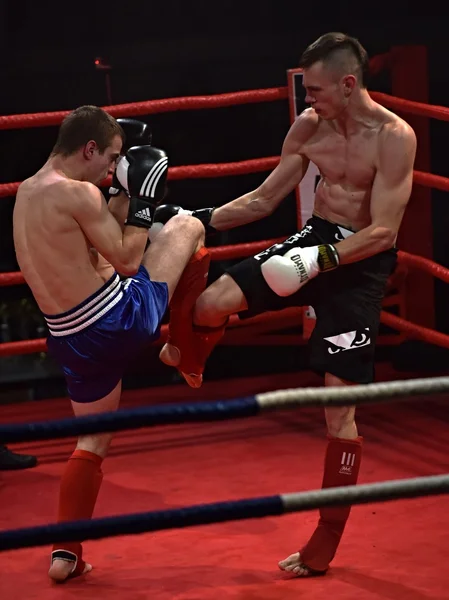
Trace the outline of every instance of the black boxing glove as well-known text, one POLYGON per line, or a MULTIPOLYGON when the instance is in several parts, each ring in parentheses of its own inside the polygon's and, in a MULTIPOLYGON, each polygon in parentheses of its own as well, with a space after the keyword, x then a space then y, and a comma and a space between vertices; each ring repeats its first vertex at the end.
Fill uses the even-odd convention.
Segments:
POLYGON ((174 216, 178 214, 185 214, 196 218, 201 221, 204 226, 207 235, 214 233, 216 233, 216 229, 210 225, 210 221, 215 208, 207 208, 195 210, 193 211, 184 209, 180 206, 168 204, 164 204, 157 207, 154 214, 153 223, 149 232, 149 237, 150 241, 153 241, 155 237, 166 223, 174 216))
MULTIPOLYGON (((151 145, 152 137, 152 132, 147 124, 139 120, 127 118, 118 118, 117 121, 122 128, 125 134, 125 141, 122 150, 123 155, 132 147, 142 145, 151 145)), ((124 191, 114 171, 111 187, 109 189, 110 196, 117 196, 120 192, 124 191)))
POLYGON ((131 147, 142 145, 151 145, 152 139, 152 133, 148 124, 138 120, 129 118, 118 118, 117 121, 122 128, 125 134, 125 141, 122 150, 123 153, 127 152, 131 147))
POLYGON ((131 147, 120 161, 116 170, 117 179, 129 197, 130 201, 127 220, 125 224, 140 227, 150 228, 157 203, 161 201, 165 194, 165 186, 168 169, 168 157, 164 151, 149 145, 131 147))
POLYGON ((217 233, 217 231, 210 223, 215 207, 205 208, 199 209, 192 211, 192 216, 200 220, 204 224, 206 234, 209 235, 217 233))

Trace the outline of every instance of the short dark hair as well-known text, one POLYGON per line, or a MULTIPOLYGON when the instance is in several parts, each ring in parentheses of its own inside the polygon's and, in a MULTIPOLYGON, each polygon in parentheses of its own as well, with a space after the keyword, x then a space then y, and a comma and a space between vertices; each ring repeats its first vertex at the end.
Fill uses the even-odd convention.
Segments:
POLYGON ((95 141, 99 149, 102 154, 112 142, 113 138, 118 135, 125 141, 125 135, 123 130, 119 123, 110 115, 102 109, 96 106, 86 105, 78 108, 69 113, 63 121, 60 127, 57 140, 52 151, 53 155, 60 154, 58 155, 69 156, 73 154, 91 140, 95 141))
POLYGON ((321 36, 314 42, 308 46, 301 56, 299 66, 303 68, 307 68, 320 61, 324 63, 331 63, 332 60, 345 57, 344 55, 352 57, 356 61, 357 65, 356 69, 359 73, 355 73, 358 77, 359 83, 362 88, 366 87, 369 70, 369 60, 368 53, 358 40, 343 33, 337 32, 331 32, 321 36))

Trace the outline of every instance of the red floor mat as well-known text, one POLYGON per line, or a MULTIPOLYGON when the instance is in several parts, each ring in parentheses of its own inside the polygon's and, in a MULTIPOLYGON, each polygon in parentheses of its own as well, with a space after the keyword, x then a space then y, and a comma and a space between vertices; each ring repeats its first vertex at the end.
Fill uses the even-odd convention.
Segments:
MULTIPOLYGON (((112 595, 121 600, 182 600, 292 600, 297 598, 347 600, 423 600, 448 598, 445 557, 449 548, 447 495, 354 507, 338 554, 327 577, 306 580, 288 579, 277 568, 277 561, 296 550, 311 533, 317 516, 313 512, 85 542, 85 558, 95 565, 91 574, 60 586, 52 585, 46 575, 49 564, 49 549, 44 547, 0 553, 0 596, 1 600, 62 599, 78 598, 98 600, 112 595)), ((118 433, 104 466, 104 482, 94 516, 104 516, 319 488, 326 434, 320 409, 309 409, 234 421, 174 426, 118 433)), ((360 483, 448 472, 449 449, 447 397, 437 396, 433 399, 360 408, 358 412, 359 431, 366 438, 360 483)), ((41 462, 35 470, 0 473, 0 529, 53 522, 60 472, 73 447, 74 440, 51 441, 16 445, 14 449, 35 453, 41 462)), ((2 421, 46 419, 69 415, 68 402, 56 400, 1 407, 2 421)), ((242 396, 261 383, 239 381, 242 396)), ((143 394, 134 393, 127 396, 124 405, 141 403, 143 394)), ((176 392, 188 393, 184 386, 176 392)))

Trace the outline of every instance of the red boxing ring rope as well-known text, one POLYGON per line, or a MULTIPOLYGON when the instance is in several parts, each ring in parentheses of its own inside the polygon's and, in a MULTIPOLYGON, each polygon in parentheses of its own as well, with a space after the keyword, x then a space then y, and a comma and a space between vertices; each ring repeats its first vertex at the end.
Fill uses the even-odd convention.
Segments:
MULTIPOLYGON (((219 108, 252 103, 268 102, 286 99, 288 95, 288 87, 270 88, 204 96, 194 96, 154 100, 102 107, 115 118, 127 116, 129 117, 185 110, 219 108)), ((449 108, 436 105, 431 105, 395 97, 388 94, 377 92, 370 92, 371 97, 385 107, 415 115, 433 118, 449 122, 449 108)), ((70 111, 57 111, 37 113, 0 116, 0 129, 19 129, 59 125, 70 111)))
MULTIPOLYGON (((267 171, 274 169, 280 160, 279 156, 256 159, 251 159, 239 162, 223 163, 215 163, 170 167, 168 171, 168 180, 196 179, 203 178, 211 178, 232 176, 267 171)), ((449 191, 449 178, 419 171, 414 171, 414 181, 416 184, 437 189, 444 191, 449 191)), ((12 182, 14 183, 0 184, 0 197, 10 197, 15 195, 21 182, 12 182)), ((109 186, 112 179, 110 177, 102 182, 102 185, 109 186)))
MULTIPOLYGON (((225 107, 251 103, 278 101, 288 98, 288 86, 214 95, 173 98, 102 107, 114 117, 129 117, 181 110, 225 107)), ((286 327, 300 325, 302 318, 301 308, 295 308, 273 313, 266 313, 241 322, 235 314, 231 317, 227 334, 223 343, 241 343, 245 334, 257 334, 256 343, 264 341, 269 344, 304 343, 304 337, 297 335, 268 335, 273 327, 286 327)), ((171 167, 168 174, 168 180, 224 177, 273 170, 280 160, 278 156, 219 164, 202 164, 171 167)), ((370 92, 371 97, 385 107, 405 113, 449 121, 449 108, 421 103, 377 92, 370 92)), ((449 349, 449 336, 413 323, 383 310, 380 321, 395 330, 414 338, 422 340, 449 349)), ((53 112, 0 116, 0 129, 28 128, 58 125, 70 111, 53 112)), ((210 248, 212 260, 226 260, 250 256, 284 239, 282 238, 210 248)), ((400 251, 397 259, 403 267, 421 270, 449 284, 449 269, 423 257, 400 251)), ((0 343, 0 357, 46 351, 46 340, 42 338, 15 342, 0 343)), ((420 185, 449 192, 449 178, 414 170, 414 183, 420 185)), ((0 286, 25 284, 24 278, 20 272, 0 273, 0 286)), ((377 72, 391 63, 391 55, 385 54, 372 59, 370 63, 371 70, 377 72)), ((0 197, 15 196, 20 182, 0 184, 0 197)), ((159 343, 163 344, 167 336, 167 326, 163 326, 159 343)), ((110 185, 110 177, 101 184, 110 185)))
MULTIPOLYGON (((125 116, 129 117, 182 110, 219 108, 258 102, 268 102, 286 99, 288 95, 287 87, 279 87, 213 95, 184 97, 164 99, 109 106, 103 107, 107 112, 116 118, 125 116)), ((0 116, 0 129, 9 129, 26 128, 59 125, 70 111, 57 111, 40 113, 0 116)))
MULTIPOLYGON (((264 333, 274 325, 279 328, 300 324, 301 317, 300 309, 287 309, 278 313, 269 313, 256 316, 243 323, 235 315, 230 319, 229 328, 245 327, 251 333, 264 333)), ((449 348, 449 336, 412 323, 383 310, 381 316, 381 322, 416 339, 420 339, 445 348, 449 348)), ((211 258, 216 261, 247 257, 259 252, 268 247, 286 239, 282 237, 268 240, 210 248, 211 258)), ((430 260, 401 251, 399 251, 398 256, 400 263, 406 266, 423 270, 433 275, 444 282, 449 283, 449 270, 430 260)), ((46 342, 45 338, 5 343, 0 344, 0 356, 6 356, 46 351, 46 342)), ((0 274, 0 285, 15 285, 25 283, 21 272, 0 274)), ((158 343, 164 343, 168 333, 167 326, 162 326, 161 337, 158 343)), ((275 341, 274 337, 270 337, 266 342, 271 343, 275 341)), ((297 344, 302 339, 295 337, 293 341, 297 344)), ((288 340, 282 335, 283 345, 288 340)), ((228 342, 232 342, 232 338, 228 342)))
MULTIPOLYGON (((217 261, 228 260, 238 258, 244 258, 258 253, 274 244, 283 242, 286 237, 280 237, 267 240, 229 245, 209 248, 212 260, 217 261)), ((411 254, 403 251, 398 251, 398 261, 406 266, 416 268, 428 273, 449 284, 449 269, 438 264, 428 259, 411 254)), ((26 283, 21 272, 5 272, 0 274, 0 287, 5 286, 18 285, 26 283)))

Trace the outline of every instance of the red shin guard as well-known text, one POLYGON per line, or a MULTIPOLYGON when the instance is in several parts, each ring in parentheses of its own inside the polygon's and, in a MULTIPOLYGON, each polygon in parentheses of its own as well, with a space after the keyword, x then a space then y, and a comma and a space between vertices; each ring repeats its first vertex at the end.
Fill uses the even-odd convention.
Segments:
MULTIPOLYGON (((90 452, 76 449, 68 461, 61 481, 57 522, 85 519, 90 519, 93 513, 103 476, 101 469, 102 457, 90 452)), ((65 543, 58 543, 53 546, 52 559, 60 558, 76 564, 71 576, 80 575, 84 570, 85 564, 82 558, 82 546, 80 542, 69 542, 65 543)))
POLYGON ((191 258, 184 271, 173 295, 170 305, 170 313, 169 334, 167 342, 178 349, 180 354, 180 362, 176 367, 183 373, 200 375, 204 369, 204 363, 207 357, 202 349, 203 333, 197 333, 193 325, 193 314, 196 301, 207 285, 207 278, 210 262, 210 254, 207 249, 203 247, 191 258))
MULTIPOLYGON (((206 327, 193 325, 193 329, 195 341, 195 347, 196 351, 195 354, 197 365, 200 369, 200 373, 202 373, 207 359, 224 334, 228 320, 228 317, 223 324, 217 327, 206 327)), ((196 373, 198 371, 192 371, 196 373)))
MULTIPOLYGON (((318 525, 310 540, 300 552, 301 562, 312 570, 320 572, 326 571, 335 555, 351 510, 351 506, 339 506, 335 507, 324 507, 320 509, 320 516, 318 525)), ((329 437, 325 460, 322 488, 327 488, 353 485, 357 483, 362 453, 362 437, 351 440, 329 437)))

